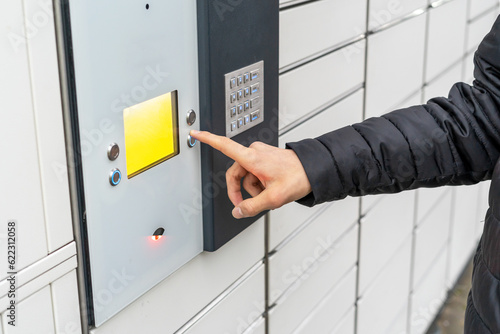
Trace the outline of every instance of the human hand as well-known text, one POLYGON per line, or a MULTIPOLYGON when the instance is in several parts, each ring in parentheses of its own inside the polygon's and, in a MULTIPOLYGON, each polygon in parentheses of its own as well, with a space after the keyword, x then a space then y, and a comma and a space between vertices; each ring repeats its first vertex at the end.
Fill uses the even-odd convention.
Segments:
POLYGON ((311 192, 310 184, 301 162, 293 150, 277 148, 260 142, 254 142, 248 148, 226 137, 215 135, 209 132, 192 130, 190 134, 194 138, 218 150, 236 162, 225 172, 229 198, 235 207, 232 212, 233 216, 237 219, 254 216, 265 210, 270 210, 278 208, 287 203, 300 199, 311 192), (243 188, 253 197, 244 201, 241 192, 241 182, 243 178, 243 188))

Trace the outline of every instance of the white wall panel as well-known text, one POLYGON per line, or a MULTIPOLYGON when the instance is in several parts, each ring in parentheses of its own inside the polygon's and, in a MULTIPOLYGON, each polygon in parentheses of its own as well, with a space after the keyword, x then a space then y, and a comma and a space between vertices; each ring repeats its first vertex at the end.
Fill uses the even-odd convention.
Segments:
POLYGON ((293 332, 293 334, 308 334, 312 333, 317 334, 330 334, 343 319, 341 318, 354 306, 354 301, 356 285, 356 271, 355 267, 336 287, 332 289, 316 307, 312 312, 293 332))
POLYGON ((355 332, 355 310, 353 307, 348 313, 341 321, 331 334, 354 334, 355 332))
MULTIPOLYGON (((300 125, 283 135, 279 139, 279 146, 284 148, 286 143, 297 141, 307 138, 314 138, 335 129, 358 122, 362 121, 363 95, 363 90, 360 90, 300 125)), ((325 209, 324 206, 317 206, 313 208, 306 207, 296 203, 292 203, 279 209, 270 212, 271 221, 270 228, 270 249, 274 249, 283 239, 307 220, 311 218, 321 210, 325 209)), ((353 208, 354 203, 354 199, 349 199, 341 203, 333 203, 333 205, 339 205, 345 208, 339 212, 337 218, 343 220, 350 220, 353 214, 357 216, 357 207, 353 208)))
MULTIPOLYGON (((29 40, 37 37, 34 32, 26 32, 23 11, 22 1, 2 3, 0 13, 0 26, 5 36, 0 41, 0 88, 0 153, 4 159, 0 165, 0 220, 2 228, 1 233, 2 243, 6 242, 6 223, 10 218, 18 221, 17 238, 18 249, 23 249, 18 254, 16 270, 20 270, 40 259, 47 254, 47 240, 45 227, 35 124, 34 120, 26 42, 26 33, 29 40)), ((0 268, 7 268, 7 256, 0 256, 0 268)), ((7 277, 4 270, 0 274, 0 279, 7 277)))
POLYGON ((442 71, 461 59, 464 52, 465 42, 467 7, 467 0, 454 0, 436 8, 430 10, 429 13, 427 53, 426 74, 426 81, 431 80, 440 74, 442 71))
POLYGON ((366 118, 382 115, 419 89, 422 84, 424 57, 425 31, 426 14, 410 19, 388 29, 369 36, 369 44, 367 64, 366 109, 366 118))
POLYGON ((388 195, 380 202, 361 220, 360 247, 360 255, 359 295, 362 296, 367 288, 381 271, 399 248, 411 233, 413 226, 415 191, 409 191, 398 194, 388 195))
POLYGON ((364 34, 366 22, 366 0, 327 0, 312 2, 299 7, 288 9, 280 13, 280 67, 284 67, 339 44, 362 34, 364 34))
POLYGON ((471 86, 474 78, 474 53, 472 52, 467 55, 464 60, 464 79, 463 77, 464 82, 469 83, 471 86))
POLYGON ((73 270, 62 277, 51 283, 51 288, 53 305, 55 328, 57 333, 64 334, 77 334, 82 333, 80 315, 80 307, 77 282, 76 270, 73 270))
POLYGON ((495 5, 498 6, 498 0, 469 0, 470 2, 469 17, 470 19, 474 19, 474 18, 495 6, 495 5))
POLYGON ((247 329, 243 334, 266 334, 266 321, 264 317, 262 316, 248 328, 247 329))
POLYGON ((32 94, 34 106, 34 113, 39 154, 41 182, 47 232, 48 251, 51 252, 59 248, 73 239, 71 212, 66 164, 65 146, 59 78, 58 61, 51 1, 25 0, 26 21, 36 28, 33 38, 28 39, 32 94))
POLYGON ((192 327, 181 333, 192 334, 219 333, 228 333, 241 334, 247 329, 264 313, 265 307, 265 294, 264 289, 265 285, 264 268, 262 264, 251 276, 247 278, 216 305, 211 309, 198 321, 192 327))
POLYGON ((55 333, 54 320, 54 316, 52 308, 52 303, 50 291, 50 286, 45 287, 24 300, 18 303, 17 308, 17 319, 15 327, 9 325, 8 323, 9 319, 4 312, 2 316, 4 330, 5 334, 51 334, 55 333))
POLYGON ((422 280, 428 269, 433 264, 440 253, 447 251, 448 239, 449 237, 452 194, 450 190, 434 209, 415 230, 415 240, 413 278, 413 288, 422 280))
POLYGON ((498 15, 496 11, 491 11, 485 15, 480 17, 476 20, 473 21, 469 24, 467 40, 467 52, 471 52, 476 51, 478 46, 483 39, 490 30, 498 15))
MULTIPOLYGON (((328 248, 337 243, 342 244, 343 242, 342 237, 346 230, 357 223, 357 218, 356 211, 352 209, 352 216, 347 219, 343 220, 338 219, 339 214, 343 216, 342 211, 347 211, 343 205, 333 205, 330 210, 324 212, 312 222, 281 249, 270 258, 269 277, 269 285, 272 292, 271 303, 278 297, 278 291, 283 292, 298 279, 301 274, 307 270, 309 265, 314 265, 314 261, 318 261, 324 252, 328 251, 328 248)), ((339 262, 336 266, 343 267, 350 267, 354 263, 357 256, 357 249, 351 245, 346 245, 342 250, 347 253, 339 254, 339 262)))
POLYGON ((394 21, 409 14, 418 9, 424 8, 427 4, 427 0, 370 0, 369 29, 371 30, 386 24, 394 21))
POLYGON ((255 264, 264 257, 264 219, 260 219, 221 248, 213 253, 203 252, 155 287, 138 299, 132 304, 91 333, 100 334, 135 332, 173 332, 178 329, 207 305, 255 264), (161 323, 148 321, 150 319, 164 319, 161 323))
POLYGON ((407 303, 405 303, 401 308, 399 311, 395 311, 391 313, 395 315, 391 323, 387 329, 382 332, 382 333, 387 334, 405 334, 406 332, 407 326, 408 310, 409 308, 407 303))
MULTIPOLYGON (((371 285, 364 295, 358 301, 358 327, 357 334, 386 333, 383 331, 393 324, 395 314, 394 310, 400 310, 407 305, 410 279, 411 242, 411 238, 407 238, 391 259, 380 275, 376 279, 371 282, 371 285)), ((360 261, 360 266, 365 265, 360 261)))
POLYGON ((437 78, 430 83, 424 87, 424 101, 428 102, 427 101, 432 98, 437 97, 448 97, 449 92, 453 85, 458 82, 462 82, 462 69, 463 63, 459 62, 454 66, 446 71, 445 73, 441 73, 437 78))
POLYGON ((435 209, 435 208, 439 206, 441 201, 447 194, 452 192, 451 188, 445 187, 440 187, 438 188, 421 188, 417 190, 418 194, 417 206, 416 211, 416 225, 418 225, 424 221, 435 209))
POLYGON ((446 269, 446 252, 442 252, 439 256, 435 258, 433 265, 426 274, 424 279, 412 294, 411 299, 410 331, 410 334, 423 334, 434 319, 446 297, 445 275, 446 269))
POLYGON ((454 189, 455 195, 451 231, 450 258, 450 269, 449 276, 447 281, 448 287, 452 287, 459 275, 463 270, 467 262, 472 255, 477 243, 475 236, 478 216, 477 213, 477 199, 479 194, 477 187, 464 186, 454 189))
POLYGON ((284 74, 280 76, 279 98, 280 108, 279 119, 280 125, 280 129, 298 120, 313 111, 317 110, 349 90, 360 85, 363 81, 364 67, 365 42, 361 41, 316 60, 284 74))
MULTIPOLYGON (((337 268, 338 261, 343 252, 339 248, 338 252, 334 251, 327 255, 317 264, 310 268, 300 279, 285 296, 281 297, 277 302, 276 306, 271 310, 269 322, 270 333, 289 333, 299 326, 300 324, 313 309, 347 272, 349 272, 349 275, 353 281, 357 275, 351 274, 356 270, 354 266, 351 266, 351 271, 346 268, 337 268)), ((344 244, 356 244, 357 234, 357 228, 353 228, 345 238, 344 244)), ((352 303, 356 296, 352 295, 352 303)))

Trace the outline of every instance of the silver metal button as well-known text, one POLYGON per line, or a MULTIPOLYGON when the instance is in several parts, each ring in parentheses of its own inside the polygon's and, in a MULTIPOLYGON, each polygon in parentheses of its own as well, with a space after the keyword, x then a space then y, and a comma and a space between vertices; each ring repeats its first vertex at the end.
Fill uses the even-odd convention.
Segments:
POLYGON ((117 186, 120 182, 122 177, 121 174, 120 170, 115 168, 116 169, 111 170, 109 177, 109 181, 112 186, 117 186))
POLYGON ((258 79, 260 74, 259 71, 260 70, 253 70, 255 71, 251 71, 250 74, 250 79, 253 81, 258 79))
POLYGON ((260 97, 257 97, 255 98, 250 101, 251 103, 251 108, 253 108, 257 107, 257 106, 260 102, 260 97))
POLYGON ((260 88, 260 84, 258 83, 257 83, 251 86, 251 95, 253 95, 259 93, 260 88))
POLYGON ((117 143, 113 143, 108 146, 108 147, 107 153, 109 160, 113 161, 117 159, 119 155, 120 151, 119 147, 117 143))
POLYGON ((197 141, 197 140, 190 135, 188 135, 187 141, 188 147, 192 148, 196 145, 197 141))
POLYGON ((260 110, 256 110, 258 111, 253 112, 250 114, 251 120, 252 122, 256 120, 260 117, 260 110))
POLYGON ((186 118, 187 124, 190 126, 194 124, 196 120, 196 114, 194 110, 189 110, 187 113, 186 118))

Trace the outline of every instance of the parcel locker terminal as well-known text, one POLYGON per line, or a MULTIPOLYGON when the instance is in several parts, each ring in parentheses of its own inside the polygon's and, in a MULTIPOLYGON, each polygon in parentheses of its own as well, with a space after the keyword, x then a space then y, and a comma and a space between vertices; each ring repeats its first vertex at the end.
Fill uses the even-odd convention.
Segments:
POLYGON ((87 304, 87 322, 90 327, 100 325, 201 252, 217 250, 260 217, 246 218, 239 221, 231 216, 233 206, 227 196, 224 175, 233 161, 206 145, 200 145, 189 134, 191 130, 206 130, 232 139, 247 146, 256 140, 276 146, 278 135, 278 24, 279 6, 277 0, 248 0, 228 2, 195 0, 105 2, 60 0, 56 5, 56 17, 63 88, 66 134, 71 161, 70 178, 76 234, 79 246, 80 296, 87 304), (133 277, 119 294, 113 294, 108 285, 119 277, 133 277), (108 124, 111 131, 102 134, 102 140, 89 143, 84 139, 98 130, 101 124, 108 124))

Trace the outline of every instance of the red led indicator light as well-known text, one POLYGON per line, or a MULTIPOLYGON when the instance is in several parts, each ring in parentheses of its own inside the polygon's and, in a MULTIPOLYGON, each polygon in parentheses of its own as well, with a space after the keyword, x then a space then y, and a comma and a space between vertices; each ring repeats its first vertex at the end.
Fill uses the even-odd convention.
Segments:
POLYGON ((163 236, 163 232, 164 234, 165 229, 160 227, 155 231, 151 237, 151 238, 153 241, 157 241, 161 239, 163 236))

